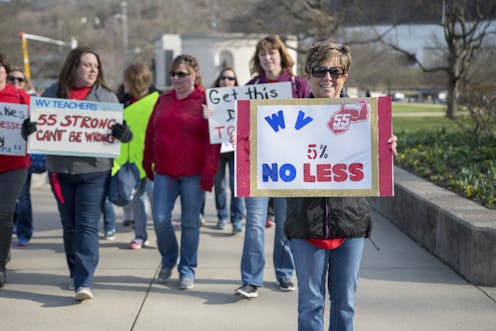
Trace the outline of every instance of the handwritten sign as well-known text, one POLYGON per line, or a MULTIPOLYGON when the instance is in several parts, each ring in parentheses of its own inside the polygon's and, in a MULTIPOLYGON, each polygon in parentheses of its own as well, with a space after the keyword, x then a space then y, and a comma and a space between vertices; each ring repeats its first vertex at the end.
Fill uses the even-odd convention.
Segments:
POLYGON ((61 155, 103 157, 117 157, 120 152, 120 142, 111 135, 111 129, 116 122, 122 123, 122 104, 50 98, 42 98, 32 97, 30 100, 31 120, 37 122, 37 131, 28 137, 28 152, 56 155, 61 155))
POLYGON ((231 87, 213 88, 207 89, 206 93, 207 99, 207 106, 213 111, 213 115, 209 119, 209 131, 211 144, 216 144, 228 141, 230 136, 235 129, 236 125, 236 117, 235 104, 237 100, 256 100, 279 99, 291 99, 292 95, 291 82, 281 82, 275 83, 251 85, 231 87))
POLYGON ((387 141, 392 134, 391 117, 391 100, 388 96, 379 98, 270 100, 266 101, 237 101, 238 112, 236 146, 236 196, 391 196, 393 192, 393 175, 392 156, 387 141))
POLYGON ((22 104, 0 103, 0 154, 7 155, 22 156, 26 155, 26 141, 22 138, 21 133, 22 122, 28 117, 28 106, 22 104))

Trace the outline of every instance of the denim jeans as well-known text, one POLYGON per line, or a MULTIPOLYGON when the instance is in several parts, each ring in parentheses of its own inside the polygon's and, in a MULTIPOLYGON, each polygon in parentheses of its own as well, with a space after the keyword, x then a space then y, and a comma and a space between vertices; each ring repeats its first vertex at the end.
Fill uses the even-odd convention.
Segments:
POLYGON ((16 234, 18 239, 25 239, 30 240, 32 236, 33 232, 33 227, 32 206, 30 193, 31 179, 31 171, 27 170, 27 177, 25 182, 19 195, 16 206, 14 216, 14 223, 16 226, 16 234))
POLYGON ((358 278, 359 268, 364 246, 364 238, 345 239, 341 246, 333 250, 322 250, 305 240, 297 239, 290 240, 290 246, 293 253, 298 283, 298 331, 322 331, 324 327, 324 318, 326 282, 330 299, 330 331, 353 331, 354 304, 358 278))
POLYGON ((112 204, 108 198, 108 196, 104 201, 102 208, 103 220, 103 228, 105 233, 111 231, 115 231, 116 227, 116 219, 114 209, 112 204))
POLYGON ((153 182, 148 180, 145 176, 145 178, 141 179, 136 192, 131 203, 134 219, 134 226, 135 238, 145 241, 149 238, 146 230, 147 216, 146 210, 147 196, 150 192, 148 186, 151 186, 153 190, 153 182))
POLYGON ((263 275, 265 263, 264 247, 265 231, 265 223, 267 214, 268 202, 268 198, 264 197, 249 197, 245 199, 246 210, 247 214, 246 219, 245 234, 241 262, 241 274, 242 284, 245 285, 249 284, 260 287, 263 286, 263 275))
POLYGON ((274 206, 275 234, 273 252, 273 262, 277 279, 291 279, 294 271, 294 262, 289 243, 284 233, 284 225, 286 218, 286 198, 278 197, 273 198, 274 206))
POLYGON ((219 166, 214 179, 215 197, 215 202, 219 221, 220 220, 227 220, 228 216, 227 207, 226 172, 226 164, 228 167, 229 175, 230 197, 230 220, 232 224, 241 222, 244 212, 243 199, 234 196, 234 153, 222 153, 219 162, 219 166))
POLYGON ((156 232, 158 248, 162 258, 162 268, 173 268, 176 264, 180 254, 180 258, 178 269, 181 278, 195 278, 195 269, 197 265, 199 240, 199 218, 201 206, 205 193, 200 186, 200 176, 193 176, 173 178, 166 175, 156 174, 154 181, 154 190, 152 206, 155 231, 156 232), (174 205, 178 196, 180 196, 181 208, 181 245, 179 254, 178 244, 171 218, 174 205))
POLYGON ((106 189, 109 178, 109 171, 79 174, 72 174, 50 173, 50 184, 57 202, 63 228, 64 245, 68 267, 76 289, 82 286, 92 288, 93 284, 93 278, 99 259, 99 239, 98 232, 100 216, 102 212, 102 206, 106 197, 106 189))

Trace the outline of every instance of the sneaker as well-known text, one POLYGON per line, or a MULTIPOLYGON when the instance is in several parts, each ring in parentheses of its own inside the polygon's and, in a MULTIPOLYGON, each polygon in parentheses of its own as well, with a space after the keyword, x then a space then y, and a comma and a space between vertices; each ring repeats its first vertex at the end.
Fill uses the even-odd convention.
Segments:
POLYGON ((127 226, 125 227, 129 226, 134 225, 134 220, 128 219, 127 219, 123 221, 123 226, 127 226))
POLYGON ((115 234, 115 230, 109 230, 111 231, 106 231, 104 235, 104 239, 107 240, 115 240, 116 238, 115 234))
POLYGON ((280 290, 284 292, 293 291, 295 290, 295 286, 293 282, 289 279, 283 278, 278 280, 280 290))
POLYGON ((182 278, 179 283, 179 288, 182 289, 190 289, 194 287, 194 279, 184 277, 186 278, 182 278))
POLYGON ((163 282, 169 279, 171 276, 172 269, 170 268, 165 268, 161 269, 157 277, 157 279, 159 282, 163 282))
POLYGON ((23 247, 28 245, 30 240, 26 238, 18 238, 17 242, 17 246, 23 247))
POLYGON ((268 228, 272 227, 274 224, 274 220, 273 216, 268 216, 265 224, 265 227, 268 228))
POLYGON ((224 218, 223 220, 219 220, 217 223, 216 228, 220 230, 224 230, 225 229, 227 225, 227 222, 224 218))
POLYGON ((236 289, 234 294, 238 296, 241 296, 248 299, 254 298, 258 297, 257 287, 253 285, 247 284, 248 285, 244 285, 236 289))
POLYGON ((75 281, 71 278, 68 284, 67 285, 67 290, 75 291, 73 290, 75 290, 74 282, 75 281))
POLYGON ((199 224, 200 227, 202 227, 206 225, 206 221, 203 215, 200 215, 199 224))
POLYGON ((148 241, 143 241, 142 239, 136 238, 132 240, 128 246, 129 249, 140 249, 144 246, 146 246, 148 245, 148 241))
POLYGON ((79 287, 75 295, 74 299, 78 301, 82 301, 90 299, 93 299, 93 295, 91 289, 86 287, 79 287))
POLYGON ((233 234, 240 233, 243 231, 241 223, 241 221, 239 221, 234 223, 233 224, 233 228, 232 230, 233 234))

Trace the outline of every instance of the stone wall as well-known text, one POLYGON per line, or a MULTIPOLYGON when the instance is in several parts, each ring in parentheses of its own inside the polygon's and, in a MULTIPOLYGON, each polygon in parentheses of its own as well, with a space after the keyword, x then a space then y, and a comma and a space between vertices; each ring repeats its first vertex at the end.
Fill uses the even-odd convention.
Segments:
POLYGON ((470 282, 475 285, 496 286, 496 210, 485 208, 471 201, 411 174, 395 166, 395 196, 391 198, 369 198, 372 208, 382 215, 387 218, 404 232, 470 282))

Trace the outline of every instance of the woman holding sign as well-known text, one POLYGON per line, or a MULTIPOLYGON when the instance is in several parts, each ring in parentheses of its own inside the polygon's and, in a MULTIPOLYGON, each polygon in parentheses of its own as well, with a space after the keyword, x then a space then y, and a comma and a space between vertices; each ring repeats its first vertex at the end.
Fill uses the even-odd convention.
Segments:
MULTIPOLYGON (((109 158, 74 156, 47 155, 46 162, 51 187, 57 203, 63 228, 64 246, 71 279, 69 289, 75 289, 75 300, 81 301, 93 298, 92 290, 94 273, 98 263, 99 255, 99 239, 98 230, 100 217, 104 200, 107 194, 107 187, 113 160, 109 158)), ((72 50, 67 56, 59 75, 58 81, 46 89, 42 95, 44 97, 102 102, 118 103, 117 97, 105 84, 103 70, 99 55, 90 48, 80 47, 72 50)), ((125 125, 117 123, 112 127, 112 136, 123 142, 131 141, 132 134, 129 128, 125 125)), ((31 133, 36 130, 36 123, 27 121, 24 126, 31 126, 31 133)))
MULTIPOLYGON (((257 288, 263 286, 263 272, 265 263, 264 250, 264 236, 268 205, 268 198, 260 197, 250 197, 245 199, 247 215, 241 267, 242 286, 235 290, 235 294, 247 298, 258 297, 257 288)), ((270 35, 260 40, 257 44, 255 52, 251 60, 251 73, 256 75, 247 85, 281 82, 291 82, 292 94, 293 98, 305 98, 309 92, 307 81, 300 77, 294 76, 292 70, 294 63, 286 47, 278 35, 270 35)), ((291 280, 294 268, 293 259, 283 231, 283 227, 286 216, 286 198, 274 198, 274 207, 276 228, 275 233, 273 255, 273 262, 279 287, 283 291, 292 291, 296 288, 291 280)))
POLYGON ((153 217, 158 246, 162 259, 162 265, 158 277, 161 282, 168 280, 178 260, 179 284, 179 289, 189 289, 194 286, 195 272, 197 265, 199 238, 199 217, 205 191, 211 191, 219 159, 219 145, 210 144, 207 120, 203 118, 202 110, 206 101, 197 59, 189 55, 179 55, 173 61, 168 72, 172 83, 173 89, 161 95, 156 102, 146 130, 143 166, 148 178, 155 181, 152 206, 153 217), (181 239, 179 247, 171 217, 172 211, 179 195, 181 203, 181 239))
MULTIPOLYGON (((26 179, 28 168, 30 164, 29 155, 18 156, 8 152, 11 146, 6 145, 6 134, 2 130, 0 133, 0 206, 0 288, 3 287, 6 281, 6 265, 10 259, 10 246, 12 237, 13 221, 15 207, 17 199, 26 179)), ((7 83, 7 78, 11 70, 9 63, 3 54, 0 54, 0 103, 13 104, 24 104, 29 105, 29 96, 26 92, 7 83)), ((4 119, 6 125, 12 125, 12 129, 7 128, 4 130, 20 130, 14 127, 18 125, 18 120, 28 116, 13 110, 9 112, 2 113, 2 122, 4 119), (12 116, 12 121, 8 122, 10 116, 12 116)), ((2 106, 2 110, 8 108, 2 106)))
MULTIPOLYGON (((285 225, 285 233, 288 238, 293 255, 298 283, 298 330, 322 331, 324 327, 324 315, 326 288, 327 283, 330 299, 330 321, 329 330, 353 330, 354 303, 359 267, 364 246, 364 238, 368 237, 371 229, 371 217, 367 200, 362 197, 298 197, 296 198, 287 198, 287 219, 285 225)), ((322 42, 311 48, 306 59, 305 70, 311 91, 310 98, 336 98, 345 97, 343 86, 348 77, 352 61, 350 47, 332 42, 322 42)), ((396 137, 392 136, 387 143, 391 144, 391 153, 396 154, 396 137)))

